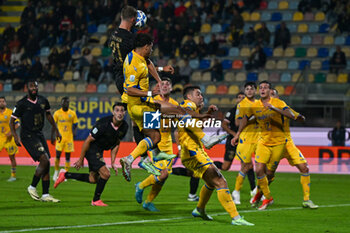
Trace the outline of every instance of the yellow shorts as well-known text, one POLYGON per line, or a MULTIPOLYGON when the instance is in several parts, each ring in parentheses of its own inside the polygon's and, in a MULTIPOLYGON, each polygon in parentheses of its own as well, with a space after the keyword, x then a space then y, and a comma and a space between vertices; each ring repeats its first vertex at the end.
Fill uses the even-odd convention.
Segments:
MULTIPOLYGON (((169 159, 171 160, 163 160, 153 163, 156 168, 160 171, 166 169, 170 175, 172 173, 172 169, 173 159, 169 159)), ((159 149, 163 152, 167 153, 168 154, 173 154, 172 143, 170 148, 170 146, 166 147, 159 147, 159 149)))
POLYGON ((267 146, 263 144, 258 142, 255 157, 255 162, 260 163, 266 164, 269 170, 276 170, 280 160, 282 159, 285 152, 286 143, 285 145, 285 143, 278 145, 271 146, 267 146))
POLYGON ((239 158, 241 162, 246 163, 251 163, 252 161, 252 154, 255 153, 257 146, 257 144, 255 143, 239 143, 236 150, 236 154, 238 158, 239 158))
POLYGON ((7 138, 0 138, 0 151, 2 151, 5 147, 5 149, 9 155, 14 155, 18 153, 18 149, 17 144, 16 146, 13 136, 12 138, 8 143, 7 140, 6 142, 7 138))
POLYGON ((130 117, 137 125, 140 131, 142 131, 143 127, 143 113, 146 112, 153 112, 157 110, 158 109, 154 106, 156 105, 141 104, 139 105, 132 105, 128 104, 127 107, 130 117))
POLYGON ((56 150, 59 151, 63 151, 63 150, 67 153, 74 152, 74 141, 72 140, 65 140, 63 137, 61 141, 61 142, 56 141, 56 150))
POLYGON ((307 163, 307 162, 303 155, 300 151, 295 145, 293 141, 288 140, 288 141, 286 144, 286 152, 284 156, 284 158, 286 158, 291 166, 294 166, 298 164, 307 163))
POLYGON ((202 147, 197 144, 192 140, 185 140, 187 141, 182 144, 181 145, 181 157, 182 163, 185 167, 193 172, 193 176, 198 178, 202 178, 203 175, 209 167, 213 162, 207 154, 202 147))

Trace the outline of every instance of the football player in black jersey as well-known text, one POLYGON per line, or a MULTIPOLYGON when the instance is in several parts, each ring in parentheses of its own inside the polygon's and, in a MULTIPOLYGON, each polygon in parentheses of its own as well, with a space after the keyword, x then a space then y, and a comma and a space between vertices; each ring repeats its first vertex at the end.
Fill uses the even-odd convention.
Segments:
POLYGON ((94 184, 97 183, 93 199, 90 205, 97 206, 108 206, 100 198, 101 195, 107 182, 110 177, 110 172, 105 163, 103 157, 103 152, 107 150, 111 150, 111 164, 117 176, 117 167, 115 163, 116 155, 118 151, 120 142, 124 137, 128 130, 128 124, 123 120, 126 112, 125 106, 121 103, 116 103, 113 107, 113 115, 105 117, 97 121, 91 130, 89 135, 82 147, 80 158, 74 164, 78 171, 83 165, 84 156, 87 159, 90 173, 75 173, 67 172, 62 168, 54 185, 55 188, 66 179, 74 179, 85 182, 94 184))
POLYGON ((47 202, 57 202, 61 201, 49 195, 50 176, 49 174, 50 166, 50 155, 47 143, 42 132, 43 126, 44 126, 45 116, 52 126, 58 141, 62 140, 50 111, 50 104, 46 98, 38 94, 38 83, 35 81, 31 81, 27 82, 28 94, 17 102, 11 117, 10 124, 11 132, 17 146, 21 146, 21 142, 34 161, 39 162, 32 180, 31 184, 27 189, 31 197, 35 200, 47 202), (15 120, 20 117, 21 124, 20 141, 15 129, 15 120), (43 187, 42 197, 40 198, 37 192, 36 187, 41 178, 42 180, 42 189, 43 187))

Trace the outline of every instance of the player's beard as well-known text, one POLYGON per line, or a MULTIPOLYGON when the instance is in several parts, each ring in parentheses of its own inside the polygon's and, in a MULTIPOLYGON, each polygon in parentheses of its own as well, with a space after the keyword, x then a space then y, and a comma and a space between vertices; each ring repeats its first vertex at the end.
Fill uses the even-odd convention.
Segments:
POLYGON ((29 97, 32 99, 36 99, 37 95, 38 95, 38 91, 37 90, 34 94, 32 91, 29 91, 29 97))

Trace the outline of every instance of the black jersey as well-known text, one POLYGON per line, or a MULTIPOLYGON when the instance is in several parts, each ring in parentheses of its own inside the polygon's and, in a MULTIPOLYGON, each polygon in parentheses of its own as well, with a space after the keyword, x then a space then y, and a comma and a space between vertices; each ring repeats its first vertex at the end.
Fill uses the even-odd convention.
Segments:
POLYGON ((45 116, 46 112, 50 110, 50 105, 48 101, 44 96, 38 95, 35 101, 30 100, 28 96, 23 97, 22 99, 17 102, 12 114, 16 118, 20 118, 21 122, 21 133, 35 133, 41 132, 44 126, 45 116))
POLYGON ((108 45, 112 50, 113 57, 114 59, 114 70, 115 72, 124 70, 123 69, 123 64, 127 54, 133 50, 134 48, 134 34, 126 29, 118 28, 111 35, 109 39, 108 45))
MULTIPOLYGON (((229 128, 235 132, 237 132, 238 128, 235 124, 235 117, 237 108, 237 104, 236 106, 232 108, 226 113, 225 118, 226 119, 230 122, 229 124, 229 128)), ((229 136, 232 137, 232 135, 229 136)))
POLYGON ((102 150, 109 150, 114 148, 119 142, 119 141, 123 139, 127 132, 128 128, 128 124, 123 120, 123 121, 119 127, 117 129, 113 124, 113 116, 108 116, 98 120, 91 130, 90 132, 91 136, 95 139, 91 144, 91 146, 95 146, 102 150))

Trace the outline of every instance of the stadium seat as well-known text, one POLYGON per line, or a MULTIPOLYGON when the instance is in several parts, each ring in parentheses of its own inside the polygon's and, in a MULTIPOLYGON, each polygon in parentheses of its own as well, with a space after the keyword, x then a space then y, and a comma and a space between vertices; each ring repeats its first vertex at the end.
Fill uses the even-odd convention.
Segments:
POLYGON ((68 93, 72 93, 76 92, 76 88, 75 84, 71 83, 68 83, 66 86, 65 92, 68 93))
POLYGON ((260 13, 258 12, 252 12, 250 16, 250 21, 260 21, 260 13))
POLYGON ((298 28, 297 32, 300 33, 307 33, 308 31, 308 24, 304 23, 300 23, 298 26, 298 28))
POLYGON ((277 1, 268 1, 268 9, 270 10, 274 10, 278 8, 278 4, 277 1))
MULTIPOLYGON (((271 33, 274 33, 276 30, 276 26, 272 24, 267 24, 266 26, 271 33)), ((270 39, 272 36, 271 34, 271 36, 270 39)))
POLYGON ((259 9, 262 10, 266 9, 268 5, 266 1, 264 0, 260 2, 260 6, 259 9))
POLYGON ((104 45, 108 39, 109 38, 105 35, 101 36, 101 37, 99 41, 99 44, 102 45, 104 45))
POLYGON ((320 48, 319 47, 317 56, 320 57, 324 57, 324 58, 329 56, 329 53, 328 48, 320 48))
POLYGON ((247 81, 254 82, 256 82, 258 79, 258 74, 254 72, 249 72, 251 73, 248 73, 247 77, 247 81))
POLYGON ((102 53, 101 48, 97 47, 94 47, 91 51, 92 56, 97 57, 101 56, 102 53))
POLYGON ((285 10, 289 8, 289 5, 287 1, 280 1, 278 5, 278 9, 283 10, 285 10))
POLYGON ((315 35, 314 37, 313 35, 312 41, 312 45, 319 45, 323 44, 323 37, 319 35, 315 35))
POLYGON ((76 88, 76 92, 79 93, 84 93, 86 90, 86 84, 84 83, 80 83, 78 84, 77 84, 76 88))
POLYGON ((322 12, 317 12, 315 15, 315 21, 324 21, 325 19, 325 14, 322 12))
POLYGON ((284 90, 285 90, 283 86, 281 85, 276 85, 275 88, 278 92, 278 93, 280 96, 284 95, 284 90))
POLYGON ((277 64, 276 65, 276 69, 279 70, 283 70, 287 69, 288 65, 287 66, 287 61, 283 60, 278 60, 277 64))
POLYGON ((231 101, 230 98, 226 97, 222 98, 220 100, 220 105, 225 105, 226 106, 231 105, 231 101))
POLYGON ((114 93, 112 94, 119 93, 115 84, 109 84, 108 87, 108 93, 114 93))
POLYGON ((310 45, 312 41, 312 40, 311 36, 307 35, 306 35, 302 37, 301 44, 304 45, 310 45))
POLYGON ((316 57, 317 55, 317 49, 313 47, 311 47, 307 49, 307 57, 316 57))
POLYGON ((273 57, 282 57, 284 52, 282 48, 280 47, 278 47, 274 49, 273 52, 273 57))
POLYGON ((313 70, 320 70, 321 68, 321 61, 317 60, 313 60, 310 65, 310 68, 313 70))
MULTIPOLYGON (((107 57, 111 55, 112 54, 112 50, 108 47, 104 47, 102 50, 102 55, 101 53, 102 57, 107 57)), ((157 49, 158 48, 154 49, 157 50, 157 49)))
POLYGON ((334 37, 329 35, 327 36, 325 36, 324 39, 324 45, 333 45, 334 43, 334 37))
POLYGON ((268 81, 276 83, 276 82, 280 82, 280 74, 276 72, 274 72, 270 74, 268 80, 268 81))
POLYGON ((206 69, 210 68, 211 60, 207 59, 203 59, 200 61, 199 68, 200 69, 206 69))
POLYGON ((287 86, 284 90, 284 95, 289 96, 290 95, 294 95, 295 93, 295 91, 294 86, 287 86))
POLYGON ((288 69, 293 70, 299 69, 298 68, 299 64, 298 61, 292 60, 288 62, 288 69))
POLYGON ((349 46, 350 44, 350 36, 347 36, 346 38, 345 45, 349 46))
POLYGON ((3 91, 6 92, 11 92, 12 90, 12 83, 5 83, 3 87, 3 91))
POLYGON ((48 96, 47 99, 51 105, 55 105, 57 100, 58 99, 54 96, 48 96))
POLYGON ((242 82, 246 81, 246 74, 244 72, 241 72, 237 73, 235 77, 237 82, 242 82))
POLYGON ((198 59, 193 59, 189 61, 189 65, 193 70, 197 70, 199 67, 199 63, 198 59))
POLYGON ((235 69, 242 69, 243 68, 243 64, 242 60, 235 60, 232 65, 232 68, 235 69))
POLYGON ((268 80, 268 73, 266 72, 261 72, 260 74, 259 72, 258 79, 259 82, 264 80, 268 80))
POLYGON ((289 73, 282 73, 281 78, 281 82, 291 82, 292 78, 291 80, 291 74, 289 73))
POLYGON ((222 67, 224 70, 229 69, 233 68, 232 67, 232 61, 230 60, 226 60, 228 59, 222 61, 222 67))
POLYGON ((88 25, 88 32, 89 34, 93 34, 97 32, 97 26, 94 24, 90 24, 92 25, 88 25))
POLYGON ((292 13, 288 12, 283 12, 282 17, 284 22, 285 21, 292 21, 293 17, 292 13))
POLYGON ((209 33, 211 30, 211 25, 207 23, 205 23, 201 25, 201 29, 200 32, 203 33, 209 33))
POLYGON ((261 17, 261 21, 269 21, 271 18, 271 13, 264 11, 263 10, 261 17))
POLYGON ((63 76, 63 80, 66 81, 71 81, 73 77, 73 72, 71 71, 66 71, 63 76))
POLYGON ((215 97, 211 98, 209 100, 209 105, 219 105, 220 103, 219 98, 215 97))
POLYGON ((106 33, 108 28, 107 29, 107 25, 105 24, 100 24, 99 26, 98 24, 97 31, 97 32, 103 34, 101 33, 106 33))
POLYGON ((342 73, 338 75, 337 79, 337 83, 347 83, 348 81, 348 74, 344 73, 342 73))
POLYGON ((175 84, 172 89, 174 90, 172 91, 174 91, 177 92, 175 91, 182 93, 182 92, 184 88, 182 84, 180 83, 176 84, 175 84))
POLYGON ((337 80, 337 75, 332 73, 328 73, 326 79, 326 83, 335 83, 337 80))
POLYGON ((293 73, 292 78, 292 82, 294 82, 294 83, 302 80, 301 73, 297 72, 299 73, 293 73))
POLYGON ((268 60, 265 65, 265 69, 270 70, 274 70, 276 68, 276 64, 274 60, 268 60))
POLYGON ((224 76, 224 81, 229 82, 234 82, 235 79, 234 74, 233 72, 227 72, 224 76))
POLYGON ((240 91, 238 86, 236 85, 232 85, 229 87, 228 94, 231 95, 236 95, 240 91))
POLYGON ((44 47, 40 49, 40 56, 49 56, 50 54, 50 48, 48 47, 44 47))
POLYGON ((293 35, 291 38, 291 44, 293 45, 297 45, 301 44, 301 40, 300 36, 296 35, 293 35))
POLYGON ((296 48, 295 53, 295 57, 305 57, 306 55, 306 48, 296 48))
POLYGON ((98 85, 97 90, 98 93, 106 93, 108 89, 108 88, 107 84, 103 83, 102 83, 98 85))
POLYGON ((274 12, 271 16, 271 21, 278 21, 278 22, 282 20, 282 14, 279 12, 274 12))
POLYGON ((329 70, 329 66, 330 66, 329 60, 326 60, 322 62, 322 66, 321 69, 324 70, 329 70))
POLYGON ((38 82, 38 91, 39 93, 44 92, 45 92, 44 85, 41 81, 39 84, 38 82))
POLYGON ((345 43, 345 37, 343 36, 337 36, 336 38, 335 36, 334 44, 337 45, 344 45, 345 43))
POLYGON ((328 33, 330 27, 329 24, 325 23, 323 25, 322 23, 319 27, 319 33, 328 33))
POLYGON ((241 13, 241 15, 244 21, 246 22, 250 20, 250 16, 249 12, 245 11, 241 13))
POLYGON ((259 30, 262 26, 261 27, 261 23, 257 23, 256 25, 255 23, 254 30, 255 31, 259 30))
POLYGON ((44 88, 45 92, 49 93, 53 93, 55 88, 54 89, 54 84, 51 82, 47 82, 46 84, 45 82, 45 87, 44 88))
POLYGON ((216 93, 216 89, 217 89, 215 85, 208 85, 206 89, 206 92, 204 93, 209 94, 215 94, 216 93))
POLYGON ((264 47, 263 49, 265 54, 267 57, 271 57, 273 54, 273 49, 268 47, 264 47))
POLYGON ((242 47, 244 48, 241 48, 240 52, 240 56, 245 57, 249 57, 250 55, 250 48, 246 47, 242 47))
POLYGON ((298 24, 294 23, 289 23, 291 24, 287 24, 289 25, 287 26, 291 33, 293 33, 297 32, 298 24))
POLYGON ((313 24, 309 24, 308 32, 311 33, 317 33, 319 31, 319 27, 318 24, 311 23, 313 24))
POLYGON ((97 92, 97 88, 96 84, 88 84, 86 87, 86 91, 84 92, 89 93, 96 93, 97 92))
MULTIPOLYGON (((346 57, 350 57, 350 48, 348 47, 343 47, 342 50, 345 54, 346 57)), ((330 54, 331 57, 333 55, 335 51, 331 51, 333 52, 331 53, 330 54)), ((334 48, 333 48, 334 50, 336 49, 334 48)))
POLYGON ((229 55, 228 56, 232 57, 236 57, 240 55, 240 53, 239 48, 235 47, 233 47, 229 49, 229 55))
POLYGON ((299 70, 302 70, 306 68, 306 67, 310 67, 310 61, 308 60, 303 60, 299 62, 299 70))
POLYGON ((65 92, 65 85, 62 83, 57 83, 55 86, 55 93, 61 93, 65 92))
POLYGON ((294 1, 290 1, 289 4, 289 10, 297 10, 298 8, 299 1, 297 0, 292 0, 294 1))
POLYGON ((202 81, 201 80, 201 72, 200 71, 196 71, 192 73, 191 77, 191 81, 196 82, 202 81))
POLYGON ((211 81, 211 73, 209 72, 204 72, 202 76, 201 77, 201 81, 207 82, 211 81))
POLYGON ((322 73, 318 73, 315 75, 315 79, 314 82, 317 83, 325 83, 326 79, 326 74, 322 73))
POLYGON ((303 19, 303 13, 301 12, 295 12, 293 16, 293 21, 302 21, 303 19))
POLYGON ((110 102, 113 103, 120 102, 121 101, 120 97, 116 96, 114 96, 110 98, 110 102))
POLYGON ((228 86, 226 85, 220 85, 217 87, 216 94, 227 94, 228 92, 228 86))
POLYGON ((211 33, 220 33, 222 30, 222 28, 220 24, 213 24, 211 29, 211 33))
MULTIPOLYGON (((228 32, 229 30, 230 24, 226 23, 223 23, 222 26, 222 32, 228 32)), ((197 37, 194 38, 196 43, 198 44, 199 40, 199 37, 197 36, 198 39, 196 40, 195 38, 197 37)))

